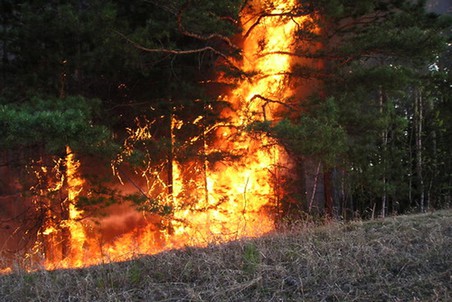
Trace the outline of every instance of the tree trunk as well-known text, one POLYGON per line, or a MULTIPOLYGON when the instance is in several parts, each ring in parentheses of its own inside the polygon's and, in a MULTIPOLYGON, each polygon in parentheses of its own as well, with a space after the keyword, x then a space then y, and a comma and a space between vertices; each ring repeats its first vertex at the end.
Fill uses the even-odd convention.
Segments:
MULTIPOLYGON (((413 122, 409 123, 409 135, 408 148, 409 155, 408 153, 409 159, 409 169, 408 174, 409 172, 408 181, 408 195, 409 205, 410 207, 414 205, 413 202, 413 176, 414 172, 413 165, 414 161, 413 154, 413 141, 415 124, 416 123, 413 122)), ((406 116, 407 120, 411 120, 411 116, 406 116)))
POLYGON ((173 168, 174 154, 174 142, 173 123, 173 115, 174 114, 170 113, 169 120, 169 125, 170 137, 169 141, 170 145, 168 155, 167 172, 168 176, 167 183, 167 193, 169 198, 171 202, 174 202, 173 189, 173 176, 174 178, 173 172, 174 166, 173 168))
POLYGON ((414 117, 415 125, 415 142, 416 164, 416 169, 417 179, 419 194, 419 203, 420 211, 423 212, 428 205, 425 205, 425 193, 423 175, 423 166, 422 143, 423 119, 423 100, 421 91, 417 87, 415 90, 415 119, 414 117))
POLYGON ((320 174, 321 162, 319 162, 317 166, 315 175, 314 176, 314 181, 312 187, 310 198, 309 207, 309 213, 312 213, 312 208, 315 200, 318 184, 318 179, 320 174))
POLYGON ((327 168, 323 175, 324 177, 323 182, 324 180, 324 190, 325 208, 326 217, 330 219, 333 218, 333 199, 332 174, 332 170, 327 168))
MULTIPOLYGON (((383 182, 383 190, 381 198, 381 218, 385 218, 386 214, 387 200, 387 187, 386 189, 387 181, 387 171, 386 167, 387 163, 386 155, 387 157, 388 133, 386 126, 381 135, 382 152, 381 156, 380 163, 383 167, 382 184, 383 182)), ((382 119, 385 112, 384 108, 385 102, 385 95, 383 90, 380 86, 379 95, 379 100, 380 112, 382 119)))
POLYGON ((60 200, 60 221, 63 223, 58 223, 59 225, 61 235, 61 256, 63 260, 69 255, 71 247, 70 245, 71 241, 71 234, 68 223, 67 223, 70 219, 69 207, 71 206, 68 204, 72 201, 69 200, 69 190, 71 190, 70 185, 68 181, 69 175, 68 167, 70 159, 70 149, 67 149, 65 156, 65 164, 61 166, 61 173, 64 178, 63 185, 61 189, 60 200))
MULTIPOLYGON (((208 146, 206 136, 206 130, 204 124, 202 127, 202 134, 203 152, 202 156, 203 164, 203 168, 204 188, 205 202, 206 208, 209 204, 209 200, 208 175, 208 159, 207 154, 208 146)), ((204 108, 206 107, 204 104, 204 108)))
MULTIPOLYGON (((438 141, 437 132, 438 126, 433 120, 430 124, 432 129, 428 135, 431 139, 431 143, 429 147, 431 147, 431 153, 429 153, 430 161, 430 176, 428 182, 427 194, 426 199, 426 207, 436 206, 438 194, 439 192, 438 187, 441 182, 439 178, 439 168, 438 151, 437 147, 438 141)), ((432 98, 428 98, 425 102, 424 108, 425 114, 423 114, 424 118, 426 121, 430 120, 424 116, 431 116, 435 111, 435 102, 432 98)))
POLYGON ((437 138, 436 131, 431 131, 432 143, 432 175, 430 180, 429 183, 426 204, 429 208, 432 204, 433 208, 436 205, 437 201, 436 199, 437 197, 436 183, 441 181, 438 179, 439 171, 438 167, 437 148, 437 138))

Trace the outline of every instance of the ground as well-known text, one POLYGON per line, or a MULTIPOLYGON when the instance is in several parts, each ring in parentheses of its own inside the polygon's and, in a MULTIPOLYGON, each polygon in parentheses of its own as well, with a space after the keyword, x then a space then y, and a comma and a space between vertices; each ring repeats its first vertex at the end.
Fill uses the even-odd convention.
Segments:
POLYGON ((309 223, 302 223, 275 234, 270 234, 262 238, 245 240, 224 244, 213 245, 206 248, 189 248, 167 252, 153 256, 145 256, 133 261, 109 264, 77 270, 42 271, 30 273, 19 271, 0 277, 0 301, 209 301, 452 301, 452 210, 443 210, 423 214, 393 217, 384 220, 358 221, 349 223, 333 222, 320 226, 315 226, 309 223))

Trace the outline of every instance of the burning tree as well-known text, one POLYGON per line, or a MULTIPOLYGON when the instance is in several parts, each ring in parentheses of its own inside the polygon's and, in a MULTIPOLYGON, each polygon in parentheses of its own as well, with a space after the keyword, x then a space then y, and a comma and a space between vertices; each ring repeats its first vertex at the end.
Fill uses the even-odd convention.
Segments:
MULTIPOLYGON (((441 73, 439 67, 433 74, 427 68, 441 56, 447 45, 447 29, 451 27, 448 19, 425 11, 426 1, 360 1, 356 3, 344 1, 298 1, 287 13, 290 17, 306 14, 309 18, 297 27, 294 51, 278 52, 292 58, 292 68, 288 75, 298 89, 294 103, 283 115, 287 118, 276 125, 264 124, 255 125, 255 129, 268 132, 279 140, 298 163, 302 177, 301 204, 308 211, 315 205, 329 216, 351 217, 357 213, 361 216, 373 217, 379 213, 383 218, 388 211, 395 212, 417 205, 421 210, 425 208, 425 189, 422 170, 424 160, 422 142, 427 134, 422 131, 423 118, 418 88, 428 83, 441 73)), ((444 99, 435 93, 428 102, 442 104, 444 99)), ((432 92, 427 89, 423 93, 430 96, 432 92)))

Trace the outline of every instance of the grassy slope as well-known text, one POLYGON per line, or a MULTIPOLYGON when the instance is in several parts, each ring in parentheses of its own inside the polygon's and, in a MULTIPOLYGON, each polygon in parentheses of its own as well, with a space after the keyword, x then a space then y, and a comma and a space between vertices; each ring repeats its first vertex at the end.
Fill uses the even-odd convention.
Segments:
POLYGON ((33 273, 29 274, 22 272, 0 277, 0 301, 452 301, 452 210, 426 214, 391 218, 381 221, 357 222, 346 224, 333 223, 322 227, 306 227, 284 234, 270 235, 264 238, 237 242, 206 248, 191 248, 143 258, 133 261, 83 269, 33 273))

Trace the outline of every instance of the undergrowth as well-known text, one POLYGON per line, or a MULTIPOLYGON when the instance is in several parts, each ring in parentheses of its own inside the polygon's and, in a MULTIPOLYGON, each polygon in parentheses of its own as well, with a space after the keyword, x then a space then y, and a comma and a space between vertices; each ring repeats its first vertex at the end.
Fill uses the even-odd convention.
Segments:
POLYGON ((30 273, 19 271, 0 276, 0 301, 177 301, 452 301, 452 210, 406 216, 363 222, 341 223, 335 222, 319 227, 298 227, 282 233, 270 234, 262 238, 245 240, 202 248, 185 248, 121 263, 115 263, 81 269, 49 271, 41 271, 30 273))

